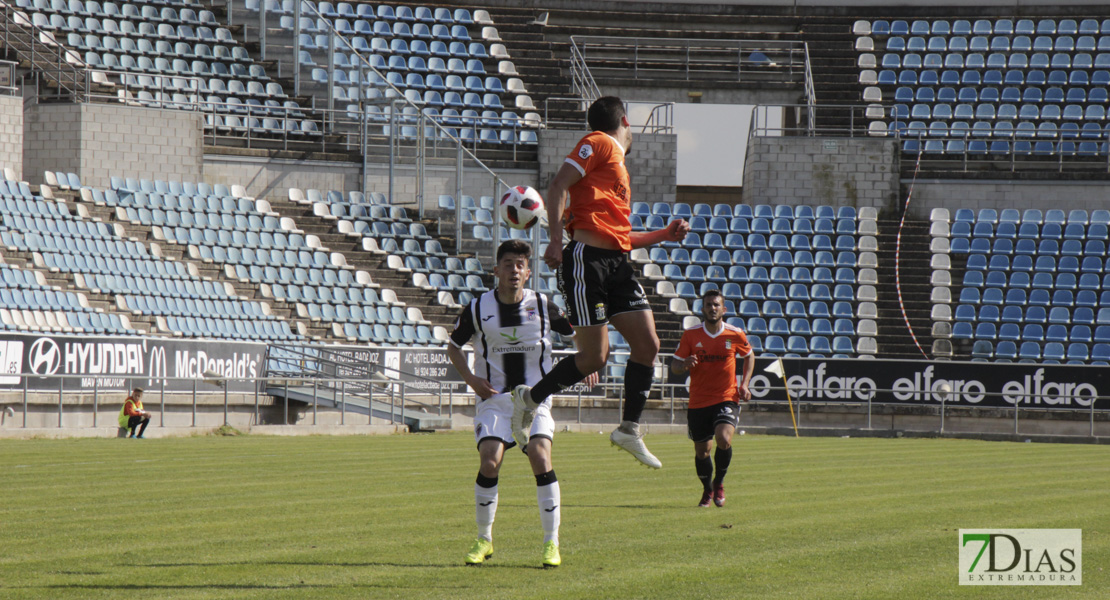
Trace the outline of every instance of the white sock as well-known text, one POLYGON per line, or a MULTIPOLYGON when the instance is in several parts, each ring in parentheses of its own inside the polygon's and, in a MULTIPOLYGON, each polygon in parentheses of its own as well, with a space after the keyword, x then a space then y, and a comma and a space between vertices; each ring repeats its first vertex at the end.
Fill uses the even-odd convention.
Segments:
POLYGON ((492 541, 492 528, 495 518, 498 501, 498 486, 486 488, 475 484, 475 494, 476 520, 478 527, 478 536, 487 540, 492 541))
POLYGON ((553 541, 558 545, 558 532, 560 523, 561 499, 559 483, 555 481, 547 485, 537 486, 537 496, 541 521, 544 532, 544 542, 553 541))
POLYGON ((634 421, 623 420, 619 426, 619 428, 622 432, 633 435, 639 435, 639 424, 634 421))

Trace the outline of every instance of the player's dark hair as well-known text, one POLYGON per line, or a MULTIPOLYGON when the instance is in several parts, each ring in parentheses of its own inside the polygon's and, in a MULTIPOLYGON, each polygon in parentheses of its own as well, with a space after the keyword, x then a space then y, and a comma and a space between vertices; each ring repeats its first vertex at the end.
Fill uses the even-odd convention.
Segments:
POLYGON ((723 296, 719 289, 710 289, 705 292, 702 297, 703 303, 707 302, 711 298, 717 297, 721 297, 723 302, 723 296))
POLYGON ((626 114, 623 102, 620 98, 613 96, 606 96, 597 99, 590 105, 587 115, 588 124, 592 131, 612 132, 618 129, 622 125, 621 120, 626 114))
POLYGON ((527 259, 531 259, 531 247, 526 241, 515 239, 511 239, 503 242, 497 250, 496 261, 499 262, 505 254, 513 254, 520 255, 527 259))

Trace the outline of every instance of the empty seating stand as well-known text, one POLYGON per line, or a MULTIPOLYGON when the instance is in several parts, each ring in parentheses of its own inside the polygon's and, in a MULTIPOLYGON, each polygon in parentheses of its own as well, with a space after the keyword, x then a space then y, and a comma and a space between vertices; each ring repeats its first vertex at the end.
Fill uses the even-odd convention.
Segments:
POLYGON ((650 206, 641 202, 632 204, 633 230, 658 230, 676 216, 691 222, 691 232, 683 243, 667 243, 633 255, 649 281, 657 281, 657 291, 670 299, 672 313, 700 315, 701 297, 708 289, 720 289, 725 299, 729 322, 744 329, 754 346, 765 355, 854 357, 874 353, 876 284, 875 257, 876 211, 824 206, 720 206, 658 203, 650 206))
POLYGON ((1021 158, 1031 160, 1061 160, 1105 157, 1110 151, 1106 126, 1107 85, 1110 81, 1110 30, 1100 18, 1008 19, 933 19, 857 22, 852 29, 856 36, 864 101, 873 104, 868 110, 871 135, 898 135, 906 152, 938 156, 1021 158))
POLYGON ((305 118, 304 112, 231 35, 210 10, 194 4, 176 1, 138 4, 91 0, 18 0, 14 3, 31 23, 73 54, 90 72, 90 81, 110 86, 120 102, 140 106, 208 112, 205 125, 211 133, 246 133, 264 137, 277 135, 308 139, 319 135, 315 122, 305 118))
POLYGON ((299 37, 301 52, 296 58, 306 79, 320 85, 352 121, 361 119, 359 103, 366 100, 365 117, 384 134, 411 138, 417 136, 416 123, 421 116, 430 118, 441 127, 428 126, 425 135, 431 139, 449 136, 472 144, 511 145, 536 145, 541 119, 524 84, 507 59, 506 47, 487 35, 495 31, 486 10, 475 10, 381 5, 390 11, 375 11, 368 5, 340 2, 305 2, 300 23, 295 23, 291 1, 266 0, 262 3, 252 0, 245 5, 251 11, 265 10, 276 17, 281 28, 299 37), (390 115, 389 105, 382 109, 379 99, 406 98, 413 102, 397 115, 390 115), (331 31, 338 36, 332 74, 329 79, 328 58, 331 31))
MULTIPOLYGON (((430 325, 415 308, 405 307, 391 290, 381 290, 366 273, 347 266, 344 256, 322 248, 317 237, 303 234, 292 219, 276 215, 266 201, 247 197, 241 187, 113 178, 111 190, 88 190, 89 200, 115 207, 118 215, 124 220, 151 226, 155 238, 186 247, 190 258, 222 267, 227 277, 259 284, 264 296, 289 303, 299 317, 330 329, 336 337, 360 341, 434 343, 430 325)), ((166 326, 194 329, 193 323, 166 318, 166 326)), ((282 321, 277 324, 283 334, 289 325, 282 321)))
POLYGON ((1089 364, 1102 362, 1093 346, 1110 339, 1110 329, 1098 329, 1110 323, 1110 286, 1107 244, 1110 213, 1106 210, 1025 210, 961 209, 952 214, 940 208, 932 214, 934 285, 952 292, 938 294, 934 287, 934 336, 949 338, 955 355, 960 356, 969 347, 972 360, 1023 361, 1089 364), (953 264, 966 263, 961 282, 938 276, 953 264), (1018 352, 999 352, 1000 346, 1008 350, 1013 343, 1018 352))

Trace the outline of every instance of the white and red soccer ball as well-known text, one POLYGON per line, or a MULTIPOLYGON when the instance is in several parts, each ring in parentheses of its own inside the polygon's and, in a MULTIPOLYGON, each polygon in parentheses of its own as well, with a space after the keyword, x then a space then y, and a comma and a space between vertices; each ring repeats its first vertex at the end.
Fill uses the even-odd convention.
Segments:
POLYGON ((535 225, 545 211, 543 197, 534 189, 527 186, 517 186, 509 189, 500 199, 499 210, 502 221, 508 226, 515 229, 527 229, 535 225))

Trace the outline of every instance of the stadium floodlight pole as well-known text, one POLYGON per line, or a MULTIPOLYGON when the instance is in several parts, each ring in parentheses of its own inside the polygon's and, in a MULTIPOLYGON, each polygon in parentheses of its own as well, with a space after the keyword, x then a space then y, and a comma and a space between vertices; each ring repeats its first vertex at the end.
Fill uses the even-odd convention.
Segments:
MULTIPOLYGON (((461 226, 462 220, 461 216, 462 212, 463 162, 464 158, 462 141, 460 140, 456 147, 456 153, 455 202, 455 222, 461 226)), ((463 236, 459 233, 455 235, 456 241, 456 254, 461 253, 463 236)))
POLYGON ((791 416, 795 434, 795 437, 799 437, 798 429, 789 389, 789 385, 785 374, 783 362, 781 358, 777 358, 773 363, 764 369, 764 371, 772 374, 782 379, 788 401, 788 405, 791 416))
POLYGON ((396 99, 392 99, 389 105, 390 110, 389 121, 389 137, 388 135, 389 151, 388 180, 388 189, 389 195, 388 200, 388 204, 392 206, 394 202, 395 155, 395 144, 398 143, 397 126, 398 122, 396 116, 397 109, 399 105, 396 99))
MULTIPOLYGON (((294 7, 293 47, 294 95, 300 96, 300 73, 301 69, 300 56, 301 45, 300 42, 300 36, 302 33, 301 23, 302 9, 302 2, 299 0, 294 0, 294 7)), ((260 0, 260 4, 264 4, 265 0, 260 0)))
POLYGON ((496 253, 501 241, 501 220, 499 217, 500 211, 499 204, 499 200, 501 196, 501 191, 498 185, 499 180, 496 174, 492 174, 492 196, 494 200, 492 210, 494 217, 491 226, 492 229, 491 234, 492 240, 491 255, 496 263, 496 253))
POLYGON ((327 117, 324 122, 334 127, 334 119, 335 97, 334 92, 335 86, 330 83, 335 81, 335 64, 336 34, 334 29, 329 29, 328 35, 327 72, 328 79, 327 92, 327 117))
MULTIPOLYGON (((258 37, 260 49, 260 61, 266 61, 266 42, 267 12, 265 0, 259 0, 259 32, 258 37)), ((230 19, 233 11, 229 10, 228 13, 230 19)))

